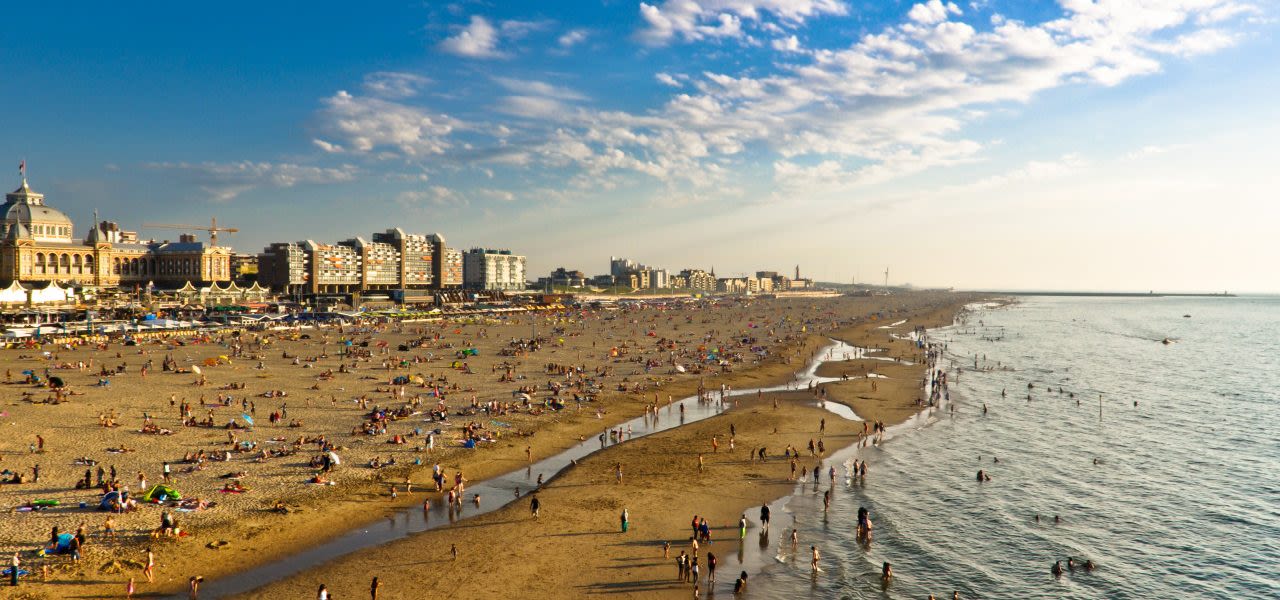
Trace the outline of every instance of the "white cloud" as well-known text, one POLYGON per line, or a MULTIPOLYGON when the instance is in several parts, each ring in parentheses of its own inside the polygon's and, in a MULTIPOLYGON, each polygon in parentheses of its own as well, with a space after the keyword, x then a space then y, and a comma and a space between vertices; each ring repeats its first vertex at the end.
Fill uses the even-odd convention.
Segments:
POLYGON ((561 48, 570 48, 585 41, 589 37, 589 32, 584 29, 574 29, 565 33, 558 38, 558 43, 561 48))
POLYGON ((916 4, 909 10, 908 15, 909 19, 918 23, 926 25, 932 25, 947 20, 949 14, 957 15, 961 15, 961 10, 956 4, 949 2, 945 3, 940 0, 928 0, 928 2, 916 4))
POLYGON ((500 23, 500 29, 502 36, 508 39, 517 40, 525 37, 533 33, 546 31, 554 27, 555 22, 550 20, 523 21, 521 20, 505 20, 500 23))
POLYGON ((324 107, 319 114, 319 131, 330 139, 318 138, 313 142, 327 152, 349 151, 359 153, 368 153, 378 149, 395 151, 408 156, 443 153, 450 145, 447 138, 460 122, 445 115, 430 115, 421 109, 378 98, 354 96, 345 91, 340 91, 333 96, 322 101, 324 107))
POLYGON ((366 76, 363 85, 364 90, 371 95, 391 99, 400 99, 414 96, 431 81, 425 77, 411 73, 395 72, 375 72, 366 76))
POLYGON ((467 198, 452 189, 438 185, 419 190, 407 190, 397 194, 396 201, 406 208, 419 208, 425 205, 437 207, 464 207, 470 204, 467 198))
POLYGON ((801 49, 798 37, 794 35, 787 36, 789 37, 775 39, 771 41, 771 47, 775 50, 782 52, 799 52, 801 49))
POLYGON ((341 145, 328 142, 322 139, 314 138, 311 142, 323 151, 327 153, 341 153, 344 149, 341 145))
POLYGON ((1210 53, 1233 46, 1238 42, 1238 36, 1220 29, 1212 28, 1195 31, 1178 37, 1167 51, 1186 57, 1210 53))
POLYGON ((473 14, 468 25, 462 28, 453 35, 440 42, 439 46, 443 51, 460 56, 475 58, 499 58, 505 55, 498 50, 499 38, 498 30, 485 17, 473 14))
POLYGON ((540 96, 514 95, 501 98, 496 107, 498 111, 511 115, 530 119, 553 120, 560 118, 570 111, 569 107, 555 98, 540 96))
POLYGON ((683 85, 677 78, 677 77, 665 72, 660 72, 655 74, 655 78, 658 82, 671 87, 682 87, 683 85))
POLYGON ((586 100, 587 97, 573 90, 539 81, 519 79, 506 77, 493 77, 494 81, 507 90, 526 95, 530 95, 571 101, 586 100))
MULTIPOLYGON (((581 93, 545 82, 511 78, 493 79, 511 94, 496 101, 496 111, 520 120, 514 130, 494 122, 467 132, 490 140, 463 146, 454 158, 490 168, 535 169, 570 186, 608 179, 613 186, 651 178, 664 186, 664 197, 706 198, 735 186, 754 169, 771 170, 779 194, 797 195, 883 184, 928 170, 982 160, 985 144, 965 131, 970 123, 1011 103, 1026 103, 1043 91, 1068 85, 1116 85, 1139 75, 1157 72, 1168 58, 1214 51, 1238 39, 1231 20, 1201 17, 1232 3, 1228 0, 1173 0, 1166 4, 1064 0, 1062 15, 1037 25, 998 17, 977 26, 949 18, 961 11, 955 4, 936 1, 913 5, 900 24, 884 27, 833 48, 799 48, 798 36, 788 33, 771 34, 780 61, 762 72, 758 64, 745 70, 688 75, 657 71, 656 82, 675 89, 663 104, 639 111, 604 110, 584 105, 581 93)), ((843 3, 669 0, 640 6, 649 27, 640 33, 649 43, 714 38, 716 31, 766 30, 764 22, 783 33, 815 15, 840 14, 843 3)), ((452 121, 404 105, 387 103, 372 111, 338 107, 384 101, 339 95, 330 100, 327 134, 316 144, 327 151, 391 150, 403 154, 448 152, 452 121), (404 133, 423 120, 420 132, 404 133)), ((1030 163, 1026 172, 1041 176, 1052 171, 1052 165, 1030 163)), ((1237 22, 1250 13, 1236 11, 1237 22)))
POLYGON ((248 191, 262 187, 287 188, 302 184, 329 184, 353 181, 360 170, 351 165, 342 165, 338 167, 322 167, 283 163, 241 161, 229 163, 206 162, 196 163, 176 162, 150 163, 144 166, 150 169, 175 173, 188 184, 193 185, 207 194, 215 201, 228 201, 248 191))
POLYGON ((826 15, 848 15, 848 8, 844 2, 837 0, 664 0, 659 3, 652 4, 641 2, 639 10, 646 27, 637 32, 637 38, 644 43, 652 45, 664 45, 677 38, 686 41, 720 38, 746 39, 742 26, 745 20, 766 33, 779 33, 782 26, 795 26, 811 18, 826 15))
POLYGON ((1263 14, 1260 8, 1251 4, 1239 2, 1229 2, 1212 8, 1200 14, 1197 18, 1197 23, 1203 25, 1208 25, 1230 20, 1237 17, 1246 15, 1253 17, 1261 16, 1263 14))

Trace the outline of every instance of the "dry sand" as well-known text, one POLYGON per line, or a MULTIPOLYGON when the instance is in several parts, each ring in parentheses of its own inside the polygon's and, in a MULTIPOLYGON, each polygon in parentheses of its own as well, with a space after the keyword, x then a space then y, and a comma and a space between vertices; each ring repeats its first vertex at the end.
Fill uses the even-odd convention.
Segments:
MULTIPOLYGON (((411 479, 422 486, 434 461, 477 481, 524 464, 555 453, 608 426, 641 414, 646 403, 694 394, 700 381, 712 389, 725 382, 739 389, 787 381, 828 335, 887 346, 891 356, 914 358, 910 343, 891 341, 886 334, 946 318, 963 298, 950 294, 920 293, 893 297, 734 301, 704 308, 521 315, 508 318, 396 325, 370 331, 313 330, 296 333, 242 334, 245 356, 205 370, 209 384, 196 387, 194 375, 162 373, 159 364, 168 353, 184 368, 229 353, 233 338, 124 346, 114 342, 105 350, 43 348, 55 355, 47 360, 31 349, 0 352, 0 366, 19 378, 21 370, 51 368, 80 394, 61 404, 40 404, 49 391, 17 383, 7 386, 1 416, 0 467, 30 475, 33 464, 41 464, 40 482, 0 486, 0 503, 13 509, 35 498, 59 499, 63 505, 48 511, 11 513, 0 524, 0 549, 10 552, 40 547, 55 524, 68 533, 85 524, 89 538, 79 564, 62 557, 38 559, 24 552, 24 565, 36 572, 17 590, 2 589, 0 597, 120 596, 149 544, 155 546, 158 563, 156 584, 139 583, 143 593, 179 592, 189 575, 222 576, 271 560, 420 500, 416 493, 390 502, 387 485, 411 479), (151 485, 159 480, 161 463, 169 461, 183 496, 218 503, 212 509, 175 513, 189 537, 153 540, 146 534, 158 525, 160 509, 151 505, 116 518, 120 538, 106 539, 100 527, 107 513, 94 512, 100 493, 72 487, 89 467, 73 464, 81 456, 118 469, 120 481, 136 491, 139 470, 151 485), (171 400, 191 402, 197 419, 212 411, 217 425, 240 416, 242 398, 254 403, 255 430, 234 432, 239 441, 255 441, 259 449, 291 448, 297 438, 325 436, 344 458, 331 487, 303 483, 314 473, 306 461, 317 453, 315 443, 299 447, 297 454, 256 462, 251 452, 233 454, 230 463, 206 461, 203 470, 187 473, 181 460, 186 453, 228 449, 228 429, 182 426, 171 400), (391 423, 386 434, 352 433, 367 413, 356 400, 363 395, 371 406, 397 407, 422 394, 421 411, 435 406, 430 387, 408 386, 404 399, 394 398, 390 378, 410 373, 459 386, 446 393, 450 419, 433 452, 418 449, 424 440, 412 430, 430 426, 419 416, 391 423), (458 415, 472 400, 510 402, 516 386, 534 385, 536 403, 548 397, 545 384, 565 378, 545 372, 547 363, 581 365, 603 391, 579 411, 569 395, 567 410, 533 415, 524 410, 498 415, 458 415), (455 447, 460 425, 471 420, 502 433, 498 440, 471 451, 455 447), (529 338, 534 327, 548 340, 541 350, 522 356, 498 355, 512 338, 529 338), (726 370, 678 354, 692 354, 701 345, 740 357, 726 370), (340 360, 338 340, 369 341, 369 360, 340 360), (129 366, 106 387, 94 387, 101 364, 129 366), (244 494, 222 493, 223 474, 243 472, 244 494), (466 357, 471 375, 449 367, 463 347, 477 347, 480 356, 466 357), (140 434, 144 413, 173 435, 140 434), (373 469, 364 466, 373 457, 396 458, 398 467, 373 469), (279 426, 268 425, 267 415, 287 404, 288 417, 279 426), (317 375, 345 363, 353 371, 319 382, 317 375), (670 349, 657 347, 662 339, 671 340, 684 374, 673 369, 670 349), (398 345, 426 336, 429 346, 399 352, 398 345), (99 418, 115 411, 119 428, 101 428, 99 418), (296 509, 284 516, 267 510, 279 500, 296 509), (91 360, 94 369, 58 369, 53 366, 91 360), (212 407, 219 393, 233 395, 232 407, 212 407), (39 433, 46 440, 43 452, 28 451, 39 433), (622 384, 645 383, 645 391, 618 391, 622 384), (394 434, 409 435, 407 445, 386 443, 394 434), (156 364, 144 379, 138 370, 149 358, 156 364), (874 313, 883 315, 872 324, 850 323, 874 313), (909 322, 889 331, 878 327, 903 318, 909 322), (285 390, 285 398, 262 398, 268 390, 285 390), (434 359, 400 367, 400 358, 434 359), (519 380, 498 381, 507 366, 519 380), (611 358, 609 349, 626 345, 626 354, 611 358), (244 390, 219 390, 230 383, 244 383, 244 390), (39 570, 50 566, 49 580, 41 584, 39 570), (133 451, 117 454, 106 451, 124 445, 133 451), (406 466, 417 456, 423 467, 406 466)), ((857 383, 833 385, 833 395, 858 407, 857 383)), ((715 486, 734 485, 731 464, 716 466, 715 486)), ((660 460, 624 458, 637 478, 660 460)), ((778 496, 783 486, 756 485, 743 483, 759 497, 778 496)), ((509 552, 539 554, 541 549, 517 544, 509 552)), ((675 485, 663 493, 690 497, 675 485)), ((891 390, 870 396, 877 404, 891 390)))

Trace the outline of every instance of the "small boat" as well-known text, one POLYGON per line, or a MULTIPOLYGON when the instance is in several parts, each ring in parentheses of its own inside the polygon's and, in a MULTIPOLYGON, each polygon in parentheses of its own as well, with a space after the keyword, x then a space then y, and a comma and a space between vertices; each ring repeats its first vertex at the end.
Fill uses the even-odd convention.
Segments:
POLYGON ((1169 338, 1165 338, 1160 342, 1165 345, 1169 345, 1174 343, 1174 341, 1169 338))
POLYGON ((1183 317, 1186 318, 1191 318, 1191 315, 1189 314, 1184 314, 1183 317))

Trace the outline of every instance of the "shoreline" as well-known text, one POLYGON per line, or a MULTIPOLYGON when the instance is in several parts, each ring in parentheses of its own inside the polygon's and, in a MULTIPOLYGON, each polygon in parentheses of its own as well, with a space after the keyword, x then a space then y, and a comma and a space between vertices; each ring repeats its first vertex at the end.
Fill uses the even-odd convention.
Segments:
MULTIPOLYGON (((268 564, 277 557, 292 554, 320 539, 333 539, 357 522, 373 523, 416 501, 403 497, 397 502, 389 502, 385 497, 386 481, 402 481, 407 472, 387 472, 379 477, 345 483, 341 492, 324 498, 324 508, 314 508, 316 500, 302 500, 304 512, 278 516, 262 508, 256 512, 242 513, 233 530, 214 531, 196 530, 198 547, 189 540, 179 544, 187 549, 185 560, 173 561, 168 549, 177 547, 170 539, 154 541, 161 549, 161 575, 173 573, 177 578, 162 578, 170 582, 147 591, 151 593, 173 593, 181 589, 184 573, 198 573, 211 577, 218 573, 233 574, 256 565, 268 564), (238 540, 217 550, 204 547, 219 539, 238 540)), ((570 419, 529 438, 533 459, 554 454, 579 443, 574 437, 574 431, 593 431, 640 414, 649 397, 645 395, 621 394, 608 399, 608 411, 599 419, 570 419)), ((826 337, 814 330, 800 337, 803 342, 781 347, 764 364, 742 371, 716 377, 715 382, 731 381, 735 387, 775 384, 787 380, 797 358, 804 361, 815 352, 816 340, 826 337), (792 357, 788 364, 783 355, 792 357)), ((479 480, 516 468, 526 462, 518 443, 492 449, 461 463, 449 460, 447 469, 466 468, 469 478, 479 480)), ((40 589, 57 590, 59 595, 79 588, 96 595, 107 594, 116 585, 82 571, 78 579, 72 571, 55 569, 55 587, 27 587, 28 592, 40 589), (98 581, 83 581, 88 576, 98 581)), ((660 393, 675 396, 696 392, 697 380, 687 380, 662 386, 660 393)), ((115 552, 106 566, 129 570, 132 557, 115 552)), ((847 303, 854 307, 876 308, 871 302, 847 303)), ((918 297, 892 299, 900 302, 920 302, 918 297)), ((756 302, 755 307, 764 306, 777 311, 777 305, 756 302)), ((96 521, 103 513, 90 513, 86 518, 96 521)), ((94 556, 93 550, 110 549, 99 546, 86 553, 87 559, 94 556)), ((103 568, 100 572, 110 576, 111 568, 103 568)), ((956 297, 941 296, 954 302, 956 297)), ((417 471, 429 468, 424 464, 417 471)))

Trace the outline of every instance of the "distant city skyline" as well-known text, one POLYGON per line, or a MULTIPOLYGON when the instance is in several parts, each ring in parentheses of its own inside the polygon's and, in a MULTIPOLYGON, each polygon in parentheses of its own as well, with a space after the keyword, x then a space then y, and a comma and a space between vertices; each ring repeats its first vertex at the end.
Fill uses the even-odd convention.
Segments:
POLYGON ((0 69, 11 90, 0 98, 6 121, 0 161, 0 184, 12 192, 23 160, 32 186, 86 234, 94 212, 146 238, 177 239, 178 231, 143 229, 144 222, 219 224, 241 230, 218 241, 255 255, 270 243, 310 239, 327 244, 392 227, 443 233, 454 247, 508 248, 526 257, 530 281, 560 267, 607 274, 611 255, 671 270, 715 268, 719 276, 794 268, 819 281, 880 283, 887 266, 891 283, 969 289, 1280 292, 1280 247, 1270 241, 1276 224, 1280 122, 1276 6, 1248 0, 883 2, 827 0, 615 0, 598 2, 407 2, 366 11, 324 2, 309 8, 229 2, 210 12, 193 6, 83 5, 72 11, 31 3, 9 6, 10 29, 0 37, 0 69))

